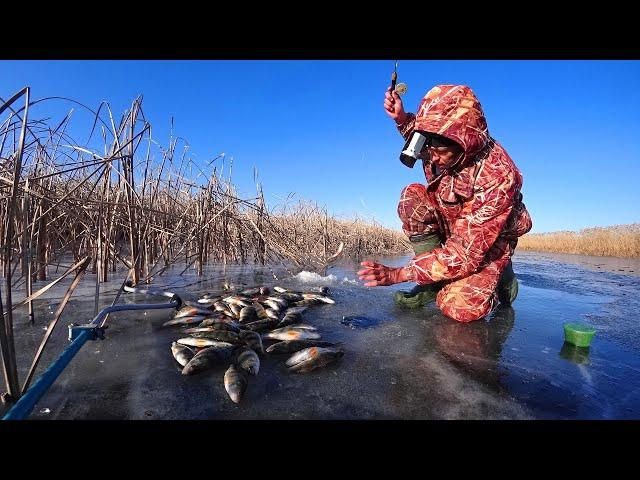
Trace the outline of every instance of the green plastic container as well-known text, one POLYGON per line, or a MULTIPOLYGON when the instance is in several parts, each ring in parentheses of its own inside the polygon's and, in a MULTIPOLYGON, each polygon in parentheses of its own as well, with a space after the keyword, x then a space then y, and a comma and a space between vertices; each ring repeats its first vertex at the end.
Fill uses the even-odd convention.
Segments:
POLYGON ((577 323, 568 323, 564 325, 564 335, 565 341, 578 347, 589 347, 596 332, 596 330, 588 325, 577 323))

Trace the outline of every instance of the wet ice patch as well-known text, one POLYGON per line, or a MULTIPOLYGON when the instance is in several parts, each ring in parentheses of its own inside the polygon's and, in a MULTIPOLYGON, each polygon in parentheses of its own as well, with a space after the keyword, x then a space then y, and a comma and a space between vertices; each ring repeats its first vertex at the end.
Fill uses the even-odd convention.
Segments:
POLYGON ((43 414, 48 414, 52 411, 48 408, 44 408, 40 410, 40 413, 43 414))
POLYGON ((373 327, 379 324, 380 320, 372 317, 351 315, 352 316, 343 316, 341 323, 353 329, 360 329, 373 327))

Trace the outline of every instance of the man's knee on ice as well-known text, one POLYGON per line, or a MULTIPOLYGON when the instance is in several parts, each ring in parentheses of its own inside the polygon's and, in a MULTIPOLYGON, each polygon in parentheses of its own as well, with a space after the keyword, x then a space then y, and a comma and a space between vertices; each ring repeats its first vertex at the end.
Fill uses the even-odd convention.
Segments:
POLYGON ((471 297, 465 298, 459 294, 454 298, 445 286, 438 294, 436 298, 436 305, 442 312, 446 316, 456 321, 466 323, 482 319, 488 315, 493 309, 497 302, 495 295, 491 295, 487 298, 471 297))

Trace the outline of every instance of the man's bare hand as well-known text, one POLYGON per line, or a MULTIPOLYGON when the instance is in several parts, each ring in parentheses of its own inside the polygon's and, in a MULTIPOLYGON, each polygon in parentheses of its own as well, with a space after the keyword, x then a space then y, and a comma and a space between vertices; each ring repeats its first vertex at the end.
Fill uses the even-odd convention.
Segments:
POLYGON ((366 268, 359 271, 358 272, 360 279, 367 282, 363 285, 370 287, 379 286, 386 286, 409 281, 405 270, 403 267, 397 268, 388 267, 379 263, 368 261, 364 261, 360 264, 366 268))
POLYGON ((401 124, 406 120, 407 114, 404 109, 402 101, 399 95, 395 91, 391 92, 391 87, 389 87, 385 93, 384 107, 385 111, 389 117, 393 119, 397 124, 401 124))

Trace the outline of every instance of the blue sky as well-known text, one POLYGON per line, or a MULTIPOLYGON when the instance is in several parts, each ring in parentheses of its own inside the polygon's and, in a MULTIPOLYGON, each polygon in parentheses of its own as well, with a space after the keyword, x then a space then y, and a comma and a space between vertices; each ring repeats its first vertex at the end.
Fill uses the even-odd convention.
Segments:
MULTIPOLYGON (((356 214, 399 230, 396 208, 401 187, 414 182, 425 182, 420 168, 408 169, 397 160, 403 141, 381 106, 394 64, 394 60, 172 61, 0 61, 0 97, 6 99, 25 85, 32 86, 32 99, 54 96, 69 97, 96 108, 101 100, 108 100, 117 117, 142 93, 144 113, 153 126, 155 139, 167 145, 170 119, 174 118, 174 133, 188 140, 191 154, 204 163, 223 151, 233 159, 233 180, 242 194, 254 194, 253 167, 257 168, 269 206, 274 206, 291 193, 327 206, 330 213, 349 218, 356 214)), ((640 61, 493 61, 399 60, 398 79, 410 87, 404 98, 407 111, 415 111, 421 97, 434 85, 444 83, 467 84, 477 93, 487 117, 490 133, 505 147, 524 175, 523 195, 534 221, 533 233, 640 222, 637 194, 640 175, 640 61)), ((71 106, 66 102, 52 103, 32 110, 31 115, 62 119, 71 106)), ((77 111, 74 121, 84 133, 91 129, 91 120, 77 111)))

